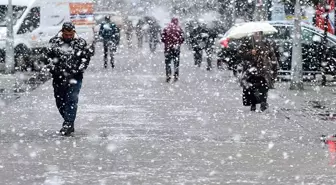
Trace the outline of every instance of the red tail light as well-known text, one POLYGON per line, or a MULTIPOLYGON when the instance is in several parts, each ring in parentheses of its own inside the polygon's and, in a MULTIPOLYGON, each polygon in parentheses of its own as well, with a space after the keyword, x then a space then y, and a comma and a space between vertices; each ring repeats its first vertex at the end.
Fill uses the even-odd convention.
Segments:
POLYGON ((229 46, 229 38, 227 38, 223 39, 220 43, 220 45, 224 47, 224 48, 228 48, 229 46))

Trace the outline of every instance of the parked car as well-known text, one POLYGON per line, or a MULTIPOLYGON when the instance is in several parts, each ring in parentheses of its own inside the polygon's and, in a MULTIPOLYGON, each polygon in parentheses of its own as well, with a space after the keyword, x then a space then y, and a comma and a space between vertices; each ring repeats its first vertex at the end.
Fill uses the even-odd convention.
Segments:
MULTIPOLYGON (((322 69, 324 71, 330 74, 334 75, 335 71, 334 69, 336 56, 336 36, 329 34, 327 36, 327 61, 321 61, 323 54, 322 47, 322 43, 324 32, 320 29, 306 23, 301 23, 301 33, 303 72, 304 74, 314 78, 316 74, 320 73, 322 69)), ((293 31, 294 25, 292 21, 270 21, 269 23, 275 27, 278 31, 277 33, 272 35, 268 35, 267 38, 275 41, 278 46, 281 55, 280 59, 279 64, 280 69, 277 76, 284 78, 289 76, 291 68, 292 49, 292 45, 293 31)), ((227 38, 223 38, 218 41, 218 63, 225 62, 230 68, 236 72, 237 67, 241 61, 237 52, 242 43, 242 39, 238 39, 232 40, 227 38)))
MULTIPOLYGON (((49 1, 41 0, 13 0, 12 5, 13 3, 14 43, 14 52, 15 68, 18 70, 26 70, 30 68, 34 69, 39 67, 35 60, 30 59, 32 55, 41 53, 48 45, 50 38, 56 35, 65 21, 72 21, 76 26, 78 35, 88 40, 88 42, 93 41, 93 30, 92 28, 94 23, 93 18, 93 0, 47 0, 49 1)), ((4 63, 6 52, 5 53, 6 43, 6 33, 7 31, 6 20, 8 0, 0 0, 0 63, 4 63)))

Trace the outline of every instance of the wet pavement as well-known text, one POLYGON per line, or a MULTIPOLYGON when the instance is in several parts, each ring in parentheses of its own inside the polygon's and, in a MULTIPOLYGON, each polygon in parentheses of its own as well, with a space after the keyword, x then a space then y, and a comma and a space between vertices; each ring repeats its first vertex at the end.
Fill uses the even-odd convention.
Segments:
POLYGON ((20 97, 24 93, 28 93, 32 91, 38 87, 49 79, 50 79, 50 75, 48 74, 44 74, 40 72, 17 72, 14 74, 0 74, 0 100, 1 104, 0 109, 9 104, 13 102, 20 97))
POLYGON ((151 185, 156 184, 266 184, 335 184, 335 168, 330 164, 329 151, 320 144, 319 136, 336 132, 335 121, 321 119, 319 114, 334 110, 333 88, 308 86, 304 92, 289 91, 286 83, 279 84, 269 94, 270 109, 264 113, 250 112, 248 107, 242 107, 241 89, 236 81, 228 71, 206 71, 204 64, 200 69, 194 66, 191 52, 183 48, 181 59, 181 79, 175 83, 166 83, 165 78, 162 46, 160 51, 152 55, 147 48, 140 50, 121 49, 116 57, 116 69, 104 69, 100 49, 85 75, 80 97, 75 137, 60 137, 57 133, 61 126, 62 121, 55 106, 51 81, 49 81, 10 104, 0 114, 0 179, 4 185, 29 184, 76 184, 80 185, 93 184, 145 184, 151 185))

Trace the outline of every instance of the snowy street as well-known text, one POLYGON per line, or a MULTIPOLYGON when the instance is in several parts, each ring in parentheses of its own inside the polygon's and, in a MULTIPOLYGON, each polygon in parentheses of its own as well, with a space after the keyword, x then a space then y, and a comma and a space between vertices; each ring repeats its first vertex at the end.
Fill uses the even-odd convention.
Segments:
POLYGON ((276 89, 269 92, 269 109, 263 113, 250 112, 249 108, 242 105, 241 88, 229 71, 218 71, 213 61, 214 71, 206 72, 204 59, 201 68, 194 67, 192 52, 183 47, 181 54, 180 80, 175 83, 165 83, 165 77, 163 48, 161 44, 156 54, 151 54, 146 43, 144 50, 120 48, 116 57, 116 69, 103 69, 102 52, 100 47, 84 77, 83 84, 79 98, 78 111, 74 137, 62 137, 58 135, 62 120, 56 108, 51 81, 47 82, 5 107, 0 107, 0 184, 7 185, 27 184, 32 185, 89 185, 93 184, 106 185, 114 185, 203 184, 207 185, 218 184, 335 184, 335 170, 327 148, 322 146, 318 137, 323 134, 336 134, 335 116, 330 115, 336 108, 334 87, 316 87, 308 84, 303 92, 290 91, 286 83, 276 84, 276 89))

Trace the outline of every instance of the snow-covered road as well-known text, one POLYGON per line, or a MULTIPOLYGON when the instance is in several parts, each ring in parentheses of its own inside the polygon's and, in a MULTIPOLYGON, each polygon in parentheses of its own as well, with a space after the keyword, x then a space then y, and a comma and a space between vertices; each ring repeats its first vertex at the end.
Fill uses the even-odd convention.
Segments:
POLYGON ((335 101, 333 87, 321 88, 310 86, 303 92, 288 91, 287 83, 279 85, 269 93, 270 109, 264 113, 251 113, 248 107, 243 107, 241 100, 241 89, 228 71, 206 71, 204 66, 200 69, 193 66, 193 59, 190 51, 183 49, 181 57, 181 76, 179 82, 167 84, 165 78, 162 47, 156 54, 150 54, 147 47, 141 51, 137 50, 121 49, 117 55, 115 69, 104 69, 100 50, 94 59, 84 78, 80 98, 75 137, 64 138, 57 135, 62 121, 55 106, 52 87, 50 81, 14 102, 0 113, 0 184, 8 185, 25 184, 63 185, 72 184, 80 185, 103 184, 109 185, 168 184, 275 184, 336 184, 336 170, 329 164, 330 160, 328 150, 319 143, 319 134, 336 133, 336 122, 331 119, 324 120, 324 114, 335 111, 335 101))

